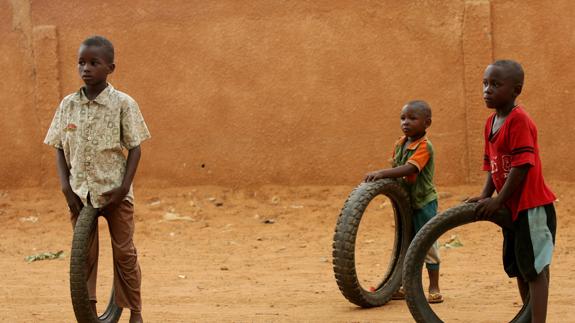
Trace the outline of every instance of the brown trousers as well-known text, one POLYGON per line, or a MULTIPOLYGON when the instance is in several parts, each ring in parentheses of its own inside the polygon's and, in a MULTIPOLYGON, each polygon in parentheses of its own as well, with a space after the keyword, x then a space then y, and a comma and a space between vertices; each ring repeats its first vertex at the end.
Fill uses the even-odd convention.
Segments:
MULTIPOLYGON (((128 308, 134 311, 141 312, 141 297, 140 293, 141 279, 141 273, 139 264, 137 258, 137 252, 133 242, 134 226, 133 216, 134 208, 131 202, 124 200, 116 209, 109 212, 100 210, 100 215, 106 218, 111 238, 113 255, 114 271, 114 279, 115 301, 118 306, 124 308, 128 308)), ((99 247, 98 230, 97 226, 90 238, 90 249, 88 257, 88 288, 90 300, 96 301, 96 289, 99 247)), ((72 216, 72 223, 75 227, 77 217, 72 216)))

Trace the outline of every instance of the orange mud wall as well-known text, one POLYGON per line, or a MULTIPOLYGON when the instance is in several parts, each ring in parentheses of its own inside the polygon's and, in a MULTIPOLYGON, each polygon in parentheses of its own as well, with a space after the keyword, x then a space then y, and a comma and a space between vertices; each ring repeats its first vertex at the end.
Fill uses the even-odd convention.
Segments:
POLYGON ((387 166, 392 146, 400 134, 398 113, 406 100, 427 99, 435 114, 429 136, 435 145, 437 182, 441 184, 457 184, 482 181, 482 127, 488 111, 482 104, 481 83, 484 66, 494 58, 514 58, 524 64, 527 81, 521 98, 538 125, 546 176, 552 179, 575 180, 564 155, 575 150, 575 145, 563 135, 572 131, 574 75, 575 2, 554 0, 553 6, 534 1, 302 1, 236 0, 208 1, 56 1, 0 0, 0 60, 5 75, 0 80, 0 106, 3 123, 0 129, 0 187, 58 186, 53 149, 41 143, 59 100, 83 85, 76 72, 76 55, 80 42, 91 34, 103 34, 115 43, 117 68, 110 81, 115 87, 128 93, 138 101, 153 137, 143 144, 143 157, 136 181, 146 185, 184 185, 211 184, 236 186, 269 184, 300 185, 357 183, 367 171, 387 166))

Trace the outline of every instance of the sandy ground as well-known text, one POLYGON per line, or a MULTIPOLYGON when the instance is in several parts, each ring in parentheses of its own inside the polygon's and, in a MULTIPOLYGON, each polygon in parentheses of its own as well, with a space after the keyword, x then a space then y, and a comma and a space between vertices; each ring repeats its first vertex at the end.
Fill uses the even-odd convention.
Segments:
MULTIPOLYGON (((411 316, 403 301, 393 301, 382 307, 367 310, 358 308, 343 298, 334 279, 331 261, 333 231, 339 211, 351 187, 262 187, 255 189, 233 189, 203 186, 166 189, 139 188, 136 192, 136 239, 143 275, 144 315, 148 322, 412 322, 411 316), (185 217, 179 220, 165 220, 166 213, 170 217, 185 217)), ((21 189, 0 191, 0 322, 74 322, 68 284, 69 252, 72 233, 62 196, 57 190, 21 189), (64 259, 26 263, 25 257, 42 251, 66 251, 64 259)), ((442 248, 441 288, 446 301, 433 307, 446 322, 502 322, 511 318, 519 308, 519 300, 514 281, 507 278, 501 267, 500 253, 501 235, 497 227, 487 222, 465 226, 449 232, 440 239, 441 244, 455 234, 464 246, 451 249, 442 248)), ((552 273, 548 322, 564 322, 575 315, 575 301, 571 296, 575 281, 569 276, 575 263, 571 254, 575 252, 575 225, 571 210, 575 207, 569 183, 550 183, 560 199, 557 204, 559 229, 552 273)), ((389 221, 389 206, 384 201, 372 203, 360 230, 358 253, 362 283, 368 286, 386 267, 380 255, 390 243, 394 225, 389 221)), ((105 221, 101 218, 101 273, 99 277, 100 294, 104 300, 111 286, 110 251, 105 221)), ((479 191, 475 186, 441 187, 440 210, 455 205, 464 197, 479 191)), ((128 322, 126 312, 120 322, 128 322)))

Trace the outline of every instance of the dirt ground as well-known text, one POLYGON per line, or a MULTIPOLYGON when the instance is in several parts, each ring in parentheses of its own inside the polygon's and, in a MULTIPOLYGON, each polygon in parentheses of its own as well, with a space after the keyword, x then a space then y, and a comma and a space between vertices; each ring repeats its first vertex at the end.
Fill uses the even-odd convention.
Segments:
MULTIPOLYGON (((140 188, 136 190, 136 239, 143 275, 143 296, 144 316, 148 322, 412 322, 411 316, 404 301, 393 301, 382 307, 371 309, 360 309, 344 299, 335 282, 331 261, 333 231, 341 207, 352 187, 286 187, 270 186, 253 189, 235 189, 202 186, 165 189, 140 188)), ((0 191, 0 322, 74 322, 68 283, 69 251, 72 234, 63 198, 57 190, 35 189, 0 191), (23 259, 28 255, 57 250, 65 250, 65 258, 28 263, 23 259)), ((432 306, 446 322, 502 322, 511 318, 519 308, 519 299, 514 282, 506 277, 501 266, 500 254, 501 236, 496 226, 488 223, 477 223, 453 230, 440 239, 440 244, 455 235, 464 246, 451 249, 442 248, 441 286, 446 302, 432 306)), ((558 226, 557 246, 552 266, 548 322, 563 322, 575 314, 575 302, 571 295, 575 282, 570 276, 575 260, 569 253, 575 252, 575 224, 571 210, 575 208, 575 198, 571 197, 570 183, 550 183, 558 197, 558 226)), ((361 227, 358 250, 363 278, 383 270, 385 263, 369 258, 390 243, 393 226, 384 216, 377 218, 370 204, 370 226, 361 227)), ((479 191, 477 186, 439 187, 441 193, 440 210, 455 205, 463 198, 479 191)), ((109 243, 102 243, 99 283, 102 300, 109 293, 111 273, 109 243)), ((99 223, 102 229, 101 241, 108 239, 103 218, 99 223)), ((384 210, 389 209, 384 201, 374 208, 384 210)), ((120 322, 128 322, 126 312, 120 322)))

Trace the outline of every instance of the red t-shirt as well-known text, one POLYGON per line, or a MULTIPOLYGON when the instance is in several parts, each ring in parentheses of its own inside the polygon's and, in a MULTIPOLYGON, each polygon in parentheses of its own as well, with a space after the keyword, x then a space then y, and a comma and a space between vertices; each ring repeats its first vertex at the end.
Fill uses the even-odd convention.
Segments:
POLYGON ((552 203, 557 198, 544 182, 539 154, 539 149, 537 141, 537 128, 532 120, 520 105, 512 110, 496 133, 491 136, 491 130, 495 113, 488 118, 485 127, 485 152, 483 170, 490 172, 497 191, 500 192, 512 167, 528 164, 532 165, 527 172, 521 189, 513 193, 506 203, 512 214, 513 221, 515 221, 520 211, 552 203))

